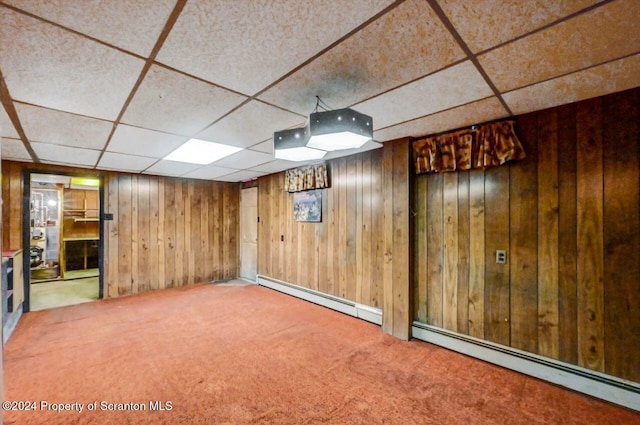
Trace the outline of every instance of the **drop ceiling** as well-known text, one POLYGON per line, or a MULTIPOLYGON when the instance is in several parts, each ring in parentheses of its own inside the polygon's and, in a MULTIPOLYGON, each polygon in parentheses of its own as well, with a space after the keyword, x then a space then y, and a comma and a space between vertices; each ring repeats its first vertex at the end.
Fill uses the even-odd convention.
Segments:
MULTIPOLYGON (((407 136, 421 136, 550 107, 640 86, 640 2, 636 0, 595 1, 581 0, 402 0, 313 0, 152 0, 70 1, 3 0, 0 4, 0 60, 2 105, 0 119, 3 159, 149 174, 228 181, 242 181, 300 165, 273 158, 272 132, 303 125, 318 96, 334 109, 350 107, 374 117, 374 139, 381 142, 407 136), (240 152, 204 166, 161 159, 191 137, 243 148, 240 152)), ((377 147, 371 142, 360 149, 330 153, 328 159, 377 147)))

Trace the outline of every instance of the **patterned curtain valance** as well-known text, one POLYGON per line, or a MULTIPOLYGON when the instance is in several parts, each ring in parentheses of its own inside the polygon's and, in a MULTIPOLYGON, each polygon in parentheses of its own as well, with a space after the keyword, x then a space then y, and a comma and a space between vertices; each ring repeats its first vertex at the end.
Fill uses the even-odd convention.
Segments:
POLYGON ((289 170, 285 170, 284 190, 288 192, 295 192, 307 190, 325 188, 329 186, 327 172, 327 168, 326 164, 318 164, 289 170))
POLYGON ((415 164, 416 174, 432 172, 445 172, 495 166, 503 164, 509 161, 523 159, 526 155, 522 146, 514 131, 514 121, 502 121, 476 126, 472 128, 421 139, 413 142, 413 156, 415 164))

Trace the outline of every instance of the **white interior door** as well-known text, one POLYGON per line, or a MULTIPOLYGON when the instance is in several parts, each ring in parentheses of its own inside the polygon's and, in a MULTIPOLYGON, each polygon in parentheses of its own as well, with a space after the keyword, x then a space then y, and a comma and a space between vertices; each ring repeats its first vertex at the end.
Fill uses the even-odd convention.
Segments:
POLYGON ((258 215, 257 210, 257 199, 258 189, 255 187, 241 190, 240 207, 240 275, 241 277, 255 282, 257 273, 257 249, 258 234, 257 219, 258 215))

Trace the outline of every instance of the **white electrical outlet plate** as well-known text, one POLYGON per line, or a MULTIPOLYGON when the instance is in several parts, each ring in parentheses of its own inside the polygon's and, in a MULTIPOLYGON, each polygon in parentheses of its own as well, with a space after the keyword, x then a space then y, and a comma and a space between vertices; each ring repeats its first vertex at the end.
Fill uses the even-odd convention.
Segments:
POLYGON ((504 250, 497 250, 496 253, 496 263, 501 264, 506 264, 506 251, 504 250))

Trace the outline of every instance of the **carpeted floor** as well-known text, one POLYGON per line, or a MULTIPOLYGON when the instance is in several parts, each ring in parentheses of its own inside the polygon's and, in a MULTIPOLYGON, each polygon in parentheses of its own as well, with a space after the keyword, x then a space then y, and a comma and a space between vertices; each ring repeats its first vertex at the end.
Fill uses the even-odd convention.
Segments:
POLYGON ((35 402, 35 410, 5 412, 6 424, 436 424, 640 424, 640 414, 419 341, 404 342, 384 334, 376 326, 258 286, 212 285, 201 284, 184 289, 173 289, 25 314, 5 348, 5 400, 35 402), (68 408, 77 409, 82 403, 82 411, 55 412, 54 403, 69 403, 68 408), (111 410, 119 408, 137 408, 142 410, 111 410))

